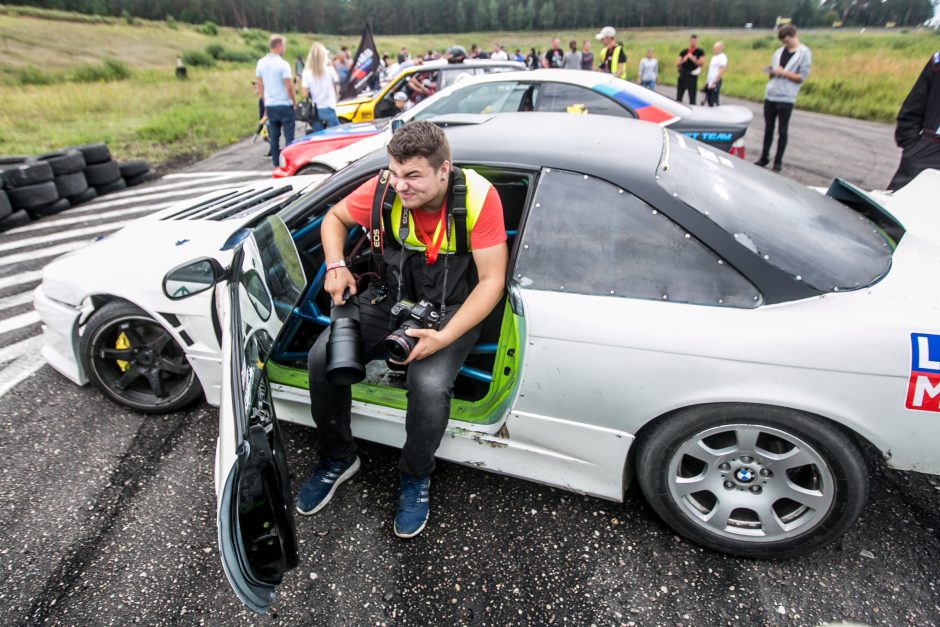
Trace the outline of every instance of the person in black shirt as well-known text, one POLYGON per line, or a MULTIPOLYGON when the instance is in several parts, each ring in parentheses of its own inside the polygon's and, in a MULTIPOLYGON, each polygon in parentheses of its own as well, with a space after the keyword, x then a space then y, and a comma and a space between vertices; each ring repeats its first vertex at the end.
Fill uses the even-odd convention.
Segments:
POLYGON ((898 114, 895 135, 896 143, 903 151, 899 167, 888 187, 891 190, 898 190, 909 182, 925 169, 931 168, 940 169, 940 51, 934 53, 924 68, 902 105, 898 114))
POLYGON ((535 48, 531 48, 529 54, 525 58, 525 65, 528 70, 534 70, 539 68, 540 62, 540 56, 535 48))
POLYGON ((546 51, 543 61, 543 67, 548 68, 562 68, 564 61, 564 52, 560 47, 560 38, 553 38, 551 42, 551 48, 546 51))
POLYGON ((676 63, 679 73, 677 87, 677 101, 681 103, 685 92, 688 91, 689 97, 689 103, 694 105, 697 91, 697 82, 704 60, 705 53, 698 45, 698 39, 696 34, 692 34, 689 40, 689 46, 680 51, 676 63))

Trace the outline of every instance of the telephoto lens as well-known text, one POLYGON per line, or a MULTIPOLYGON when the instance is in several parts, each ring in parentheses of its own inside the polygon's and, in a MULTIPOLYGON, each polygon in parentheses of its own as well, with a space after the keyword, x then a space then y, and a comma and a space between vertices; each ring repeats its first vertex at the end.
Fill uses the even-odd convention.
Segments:
POLYGON ((331 312, 330 337, 327 344, 325 377, 328 382, 335 385, 349 385, 360 382, 365 378, 364 349, 360 331, 359 308, 358 296, 350 296, 344 292, 346 299, 343 305, 333 305, 331 312))

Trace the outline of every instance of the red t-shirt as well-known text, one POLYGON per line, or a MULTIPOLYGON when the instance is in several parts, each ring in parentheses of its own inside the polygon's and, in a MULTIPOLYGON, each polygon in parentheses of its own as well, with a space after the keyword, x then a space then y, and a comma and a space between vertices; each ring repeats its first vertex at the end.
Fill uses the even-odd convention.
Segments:
MULTIPOLYGON (((470 231, 470 249, 480 250, 501 244, 507 240, 505 229, 501 200, 495 188, 491 186, 486 197, 480 214, 470 231)), ((346 206, 352 218, 359 224, 368 228, 371 226, 371 214, 373 200, 379 176, 375 176, 361 185, 345 198, 346 206)), ((410 211, 416 227, 415 232, 420 242, 428 246, 434 244, 431 240, 443 213, 443 206, 440 212, 430 213, 423 211, 410 211)))

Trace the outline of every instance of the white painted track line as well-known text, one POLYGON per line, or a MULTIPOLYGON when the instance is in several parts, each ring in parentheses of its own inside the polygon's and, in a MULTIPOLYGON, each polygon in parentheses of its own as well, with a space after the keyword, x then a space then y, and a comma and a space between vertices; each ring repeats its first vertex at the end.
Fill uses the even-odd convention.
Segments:
POLYGON ((172 202, 162 203, 131 208, 72 218, 63 218, 58 220, 46 221, 41 221, 13 229, 5 232, 9 234, 15 234, 70 225, 87 223, 93 221, 145 213, 152 213, 176 204, 177 200, 172 202))
POLYGON ((119 221, 110 223, 94 225, 88 227, 72 229, 54 233, 8 242, 0 244, 0 252, 41 245, 57 241, 99 233, 104 233, 116 231, 126 225, 129 221, 119 221))
POLYGON ((28 290, 4 298, 0 298, 0 311, 1 311, 28 303, 33 303, 33 289, 26 289, 28 290))
POLYGON ((0 267, 10 265, 21 262, 57 256, 83 247, 93 243, 89 240, 83 240, 76 242, 72 242, 30 251, 8 255, 0 256, 0 267))
POLYGON ((35 270, 33 271, 23 272, 0 278, 0 289, 29 283, 39 281, 42 277, 42 270, 35 270))
POLYGON ((39 313, 34 310, 23 314, 0 320, 0 334, 32 325, 40 322, 39 313))
POLYGON ((40 334, 0 349, 0 390, 0 397, 4 396, 13 387, 30 376, 46 363, 41 354, 42 344, 42 335, 40 334))

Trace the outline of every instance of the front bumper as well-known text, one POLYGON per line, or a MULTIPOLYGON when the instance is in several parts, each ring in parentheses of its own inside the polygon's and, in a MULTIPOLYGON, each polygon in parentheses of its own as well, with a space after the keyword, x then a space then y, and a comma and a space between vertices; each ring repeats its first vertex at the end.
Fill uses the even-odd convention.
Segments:
POLYGON ((42 355, 51 366, 70 380, 79 385, 86 385, 88 381, 78 358, 78 323, 81 316, 80 309, 49 298, 43 291, 43 286, 39 285, 34 292, 34 307, 42 320, 43 340, 42 355))

